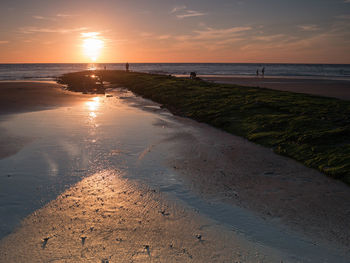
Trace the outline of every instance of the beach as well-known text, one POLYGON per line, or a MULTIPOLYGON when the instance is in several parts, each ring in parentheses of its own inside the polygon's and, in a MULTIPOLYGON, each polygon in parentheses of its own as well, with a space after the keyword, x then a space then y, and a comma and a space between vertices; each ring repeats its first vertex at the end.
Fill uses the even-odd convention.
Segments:
POLYGON ((113 0, 87 1, 1 0, 0 75, 0 263, 98 262, 103 263, 176 263, 350 263, 350 47, 349 0, 297 1, 226 0, 214 1, 117 1, 113 0))
MULTIPOLYGON (((60 163, 55 158, 55 153, 44 162, 57 164, 48 170, 35 166, 33 171, 26 171, 28 177, 42 171, 44 180, 47 173, 61 177, 60 165, 72 166, 68 161, 81 156, 77 137, 72 131, 81 137, 92 157, 71 171, 79 170, 84 176, 64 187, 41 207, 24 216, 20 224, 0 241, 1 262, 46 262, 50 261, 81 262, 91 261, 98 262, 165 262, 235 262, 311 262, 327 260, 331 262, 347 262, 349 258, 350 235, 349 231, 350 193, 346 185, 292 160, 274 153, 269 149, 252 143, 242 138, 189 119, 173 115, 156 103, 136 96, 124 90, 110 90, 107 96, 72 93, 52 84, 25 83, 1 84, 7 97, 4 102, 9 103, 1 115, 2 133, 10 137, 1 143, 14 142, 0 148, 7 149, 1 160, 2 165, 20 162, 46 145, 52 150, 57 142, 65 141, 64 147, 70 155, 60 163), (43 131, 41 122, 56 123, 61 121, 74 127, 63 131, 43 131), (37 135, 21 131, 16 127, 25 120, 33 121, 37 135), (97 169, 92 171, 86 166, 90 159, 95 161, 90 164, 97 169), (35 145, 41 139, 44 144, 35 145), (34 122, 40 117, 43 121, 34 122)), ((2 185, 11 186, 21 182, 20 171, 8 173, 5 168, 2 172, 2 185)))
POLYGON ((141 188, 120 178, 115 172, 107 171, 88 177, 61 195, 57 199, 24 220, 20 229, 0 242, 1 262, 49 262, 53 261, 76 262, 200 262, 208 261, 227 262, 233 260, 254 261, 267 259, 271 262, 278 262, 277 258, 261 255, 258 248, 251 246, 238 238, 236 239, 223 231, 212 222, 201 219, 197 214, 170 203, 165 202, 158 192, 152 189, 141 188))
POLYGON ((26 112, 47 109, 62 106, 69 106, 80 102, 88 97, 84 95, 63 90, 63 86, 53 81, 44 82, 38 81, 35 82, 31 81, 0 81, 0 94, 1 98, 0 111, 0 115, 15 113, 26 112))
MULTIPOLYGON (((70 106, 85 100, 88 96, 83 96, 80 94, 67 91, 63 91, 62 86, 54 82, 46 82, 14 81, 10 82, 2 81, 0 84, 0 95, 1 99, 0 108, 0 121, 8 118, 10 114, 17 114, 25 112, 37 111, 47 109, 63 106, 70 106)), ((13 136, 4 130, 0 128, 1 135, 0 144, 0 158, 4 158, 12 155, 19 151, 25 144, 30 142, 31 138, 13 136)))
MULTIPOLYGON (((82 262, 91 261, 126 262, 130 261, 139 262, 173 262, 182 261, 201 262, 210 258, 214 261, 227 262, 233 259, 253 261, 267 258, 278 263, 280 256, 276 251, 265 256, 259 247, 238 236, 234 237, 211 220, 205 219, 189 209, 168 200, 157 190, 131 182, 122 178, 122 173, 116 169, 96 173, 74 185, 45 206, 26 217, 13 233, 3 238, 0 243, 1 262, 45 262, 49 261, 82 262)), ((1 84, 2 90, 6 95, 2 105, 7 104, 6 111, 2 111, 2 120, 8 120, 19 114, 33 111, 50 110, 60 107, 70 107, 91 101, 91 95, 82 95, 63 90, 62 86, 49 83, 27 82, 8 83, 1 84), (19 89, 23 94, 18 94, 19 89)), ((2 158, 13 156, 24 147, 37 138, 22 139, 25 143, 20 144, 22 137, 9 135, 2 143, 2 158)), ((2 215, 11 208, 8 200, 2 206, 2 215)), ((3 175, 6 179, 15 180, 17 174, 3 175)), ((7 130, 3 128, 2 138, 7 130)), ((32 173, 28 170, 28 176, 32 173)))
POLYGON ((222 76, 205 76, 205 75, 200 77, 205 80, 212 81, 218 83, 232 84, 245 86, 252 87, 258 87, 291 92, 310 94, 314 95, 337 98, 344 100, 350 100, 350 80, 325 79, 319 78, 287 77, 261 77, 263 76, 255 77, 254 76, 248 77, 222 76))

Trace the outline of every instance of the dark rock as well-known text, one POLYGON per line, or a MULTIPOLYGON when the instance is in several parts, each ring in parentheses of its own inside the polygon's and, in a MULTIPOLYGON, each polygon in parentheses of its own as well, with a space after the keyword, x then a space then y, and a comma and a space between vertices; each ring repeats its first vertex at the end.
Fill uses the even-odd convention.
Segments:
POLYGON ((84 236, 82 237, 81 238, 81 242, 83 246, 84 246, 86 238, 88 237, 84 236))
POLYGON ((45 237, 43 240, 42 246, 43 250, 46 246, 49 239, 49 237, 45 237))
POLYGON ((196 237, 198 240, 202 240, 202 236, 199 234, 197 234, 196 237))

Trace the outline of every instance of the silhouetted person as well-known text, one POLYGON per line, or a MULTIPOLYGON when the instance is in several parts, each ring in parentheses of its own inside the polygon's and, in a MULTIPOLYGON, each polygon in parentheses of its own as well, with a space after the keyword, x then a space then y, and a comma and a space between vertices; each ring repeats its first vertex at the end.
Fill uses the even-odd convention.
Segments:
POLYGON ((262 70, 262 75, 264 78, 265 71, 265 67, 263 67, 262 70))
POLYGON ((259 75, 259 69, 257 69, 256 74, 257 78, 259 75))
POLYGON ((126 72, 129 72, 129 63, 127 62, 125 66, 126 66, 126 72))
POLYGON ((191 72, 190 75, 190 79, 195 79, 196 77, 196 72, 191 72))
POLYGON ((104 66, 104 70, 106 70, 106 66, 104 66))

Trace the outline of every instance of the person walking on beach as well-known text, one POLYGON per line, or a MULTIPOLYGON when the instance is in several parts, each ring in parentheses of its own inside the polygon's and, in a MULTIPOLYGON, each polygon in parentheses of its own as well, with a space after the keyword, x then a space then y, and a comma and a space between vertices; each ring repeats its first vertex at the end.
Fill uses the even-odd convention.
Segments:
POLYGON ((259 69, 257 69, 256 72, 256 76, 259 77, 259 69))
POLYGON ((127 62, 125 66, 126 66, 126 72, 129 72, 129 63, 127 62))
POLYGON ((265 67, 263 67, 262 70, 262 77, 264 77, 265 71, 265 67))

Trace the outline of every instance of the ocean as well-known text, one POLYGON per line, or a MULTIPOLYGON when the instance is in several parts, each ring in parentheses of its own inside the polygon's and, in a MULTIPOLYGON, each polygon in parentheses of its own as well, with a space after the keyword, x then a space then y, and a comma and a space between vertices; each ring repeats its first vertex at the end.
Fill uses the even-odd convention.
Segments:
MULTIPOLYGON (((194 70, 199 75, 219 75, 242 76, 255 76, 258 68, 261 73, 261 68, 265 67, 265 76, 278 77, 290 77, 324 79, 333 79, 350 80, 350 64, 264 64, 242 63, 130 63, 130 69, 133 71, 151 73, 178 75, 187 75, 194 70)), ((65 73, 80 71, 90 69, 102 69, 106 66, 107 69, 125 69, 125 63, 102 63, 98 64, 80 63, 74 63, 66 64, 60 63, 44 64, 0 64, 0 80, 51 80, 65 73)))

